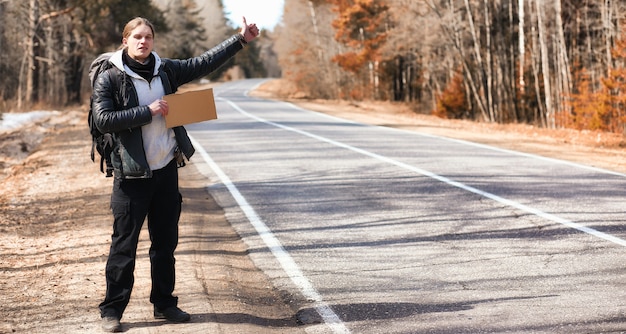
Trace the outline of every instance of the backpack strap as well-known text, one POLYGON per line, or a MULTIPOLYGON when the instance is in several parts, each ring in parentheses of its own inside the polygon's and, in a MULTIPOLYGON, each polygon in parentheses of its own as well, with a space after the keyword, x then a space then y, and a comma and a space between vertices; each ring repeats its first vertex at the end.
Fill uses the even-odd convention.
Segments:
MULTIPOLYGON (((100 158, 100 168, 101 172, 106 174, 106 177, 113 177, 113 168, 110 156, 114 147, 114 138, 112 133, 102 133, 96 128, 93 112, 93 95, 90 100, 90 106, 88 118, 90 130, 92 137, 92 146, 90 155, 91 160, 95 162, 95 151, 98 151, 100 158)), ((99 73, 96 77, 91 77, 92 83, 95 83, 95 81, 99 75, 107 75, 112 89, 116 94, 118 90, 118 81, 120 78, 120 72, 112 67, 111 67, 99 73)))
POLYGON ((113 150, 114 145, 113 141, 113 137, 111 133, 106 133, 101 137, 102 143, 102 151, 100 163, 100 168, 101 172, 106 173, 106 177, 110 177, 113 176, 113 169, 112 165, 109 160, 110 159, 110 155, 113 150), (106 164, 106 170, 104 169, 106 164))

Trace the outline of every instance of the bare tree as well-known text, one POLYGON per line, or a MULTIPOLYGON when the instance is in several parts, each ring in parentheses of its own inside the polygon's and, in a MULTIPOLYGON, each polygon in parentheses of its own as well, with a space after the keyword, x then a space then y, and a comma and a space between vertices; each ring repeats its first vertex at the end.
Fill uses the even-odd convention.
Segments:
POLYGON ((526 48, 525 43, 525 19, 524 0, 518 0, 518 31, 519 63, 519 84, 522 96, 523 94, 524 96, 526 83, 525 82, 525 52, 526 48))
POLYGON ((331 61, 332 56, 344 51, 344 47, 335 41, 332 23, 335 17, 332 6, 324 1, 292 0, 285 0, 283 20, 282 24, 274 33, 276 40, 274 49, 278 56, 279 63, 283 69, 282 76, 293 82, 296 88, 305 95, 326 98, 336 98, 344 94, 347 83, 347 73, 342 73, 338 66, 331 61), (310 32, 314 32, 315 36, 310 39, 310 32))
MULTIPOLYGON (((39 1, 35 0, 29 0, 29 2, 23 5, 27 5, 28 19, 27 31, 23 45, 24 45, 25 50, 20 73, 20 78, 25 77, 25 90, 24 97, 21 93, 21 84, 18 95, 18 109, 22 108, 23 100, 21 99, 25 98, 25 102, 29 104, 36 100, 36 95, 37 90, 35 86, 37 81, 36 76, 38 72, 36 67, 37 63, 35 58, 37 55, 37 48, 38 44, 36 41, 37 31, 39 24, 39 1)), ((24 81, 21 78, 20 83, 24 81)))
POLYGON ((537 18, 537 24, 538 38, 540 49, 541 66, 543 81, 545 104, 546 109, 545 114, 546 123, 549 128, 555 128, 555 111, 553 103, 553 99, 551 86, 551 77, 547 36, 545 22, 545 4, 543 0, 534 0, 537 18))

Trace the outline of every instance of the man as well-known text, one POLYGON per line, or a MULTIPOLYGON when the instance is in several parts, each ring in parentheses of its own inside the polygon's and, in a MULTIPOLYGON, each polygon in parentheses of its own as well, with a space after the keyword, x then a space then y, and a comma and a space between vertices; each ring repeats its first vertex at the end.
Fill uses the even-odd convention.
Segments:
POLYGON ((118 332, 122 330, 120 320, 129 301, 134 282, 134 269, 139 235, 144 221, 147 216, 151 244, 150 253, 152 284, 150 299, 154 306, 154 318, 175 322, 185 322, 190 320, 190 315, 177 307, 177 298, 172 295, 175 282, 175 261, 174 254, 178 241, 178 223, 180 215, 182 198, 178 188, 178 164, 183 155, 188 159, 193 155, 194 149, 183 127, 167 129, 164 118, 168 113, 168 104, 161 97, 176 91, 179 86, 207 75, 223 64, 259 35, 259 30, 255 24, 247 24, 244 16, 242 31, 200 56, 183 60, 161 58, 153 51, 155 34, 153 25, 145 18, 138 17, 128 22, 123 31, 122 48, 113 54, 109 60, 114 66, 98 75, 94 85, 92 108, 96 127, 103 133, 114 133, 114 148, 111 157, 114 173, 114 181, 111 199, 111 207, 114 218, 112 240, 106 267, 106 278, 107 286, 105 298, 100 307, 103 329, 108 332, 118 332))

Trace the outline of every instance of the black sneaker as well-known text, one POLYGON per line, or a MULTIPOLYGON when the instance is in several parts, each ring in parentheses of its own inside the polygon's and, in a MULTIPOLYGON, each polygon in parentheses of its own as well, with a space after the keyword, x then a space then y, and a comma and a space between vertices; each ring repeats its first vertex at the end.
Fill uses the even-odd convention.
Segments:
POLYGON ((110 317, 103 317, 102 320, 102 328, 105 332, 112 333, 122 332, 122 327, 120 321, 118 318, 109 316, 110 317))
POLYGON ((161 310, 155 307, 154 310, 154 315, 155 319, 165 319, 172 322, 180 323, 189 321, 191 317, 189 313, 183 311, 176 306, 172 306, 165 309, 161 310))

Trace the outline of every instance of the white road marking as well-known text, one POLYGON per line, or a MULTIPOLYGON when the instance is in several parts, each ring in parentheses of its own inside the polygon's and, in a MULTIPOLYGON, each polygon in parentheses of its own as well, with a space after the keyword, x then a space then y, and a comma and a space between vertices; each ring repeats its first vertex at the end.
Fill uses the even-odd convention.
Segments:
MULTIPOLYGON (((191 140, 197 151, 229 191, 254 228, 295 285, 300 289, 304 297, 313 301, 316 310, 333 333, 351 333, 337 314, 324 302, 322 297, 304 274, 297 264, 268 227, 257 214, 230 179, 196 140, 190 135, 191 140)), ((386 163, 426 176, 444 183, 490 199, 500 203, 566 226, 622 246, 626 246, 626 240, 596 230, 557 216, 464 184, 411 165, 374 153, 304 131, 260 118, 245 111, 231 101, 216 96, 216 100, 220 100, 225 102, 242 114, 263 123, 302 135, 373 158, 386 163)), ((492 149, 491 147, 464 141, 448 139, 462 143, 482 146, 492 149)), ((532 157, 536 156, 528 154, 523 154, 532 157)), ((614 175, 624 175, 616 173, 614 175)))
POLYGON ((260 118, 245 111, 231 101, 220 98, 240 113, 259 122, 293 132, 339 147, 364 155, 395 166, 426 176, 444 183, 464 190, 490 199, 500 203, 529 213, 537 216, 563 225, 622 246, 626 246, 626 240, 614 236, 585 226, 580 224, 540 210, 499 196, 464 184, 436 174, 431 172, 372 152, 339 142, 304 131, 260 118))
POLYGON ((198 142, 190 135, 189 136, 192 142, 197 151, 229 191, 239 206, 259 235, 295 285, 300 289, 304 297, 313 301, 314 307, 325 323, 334 333, 341 334, 348 334, 350 332, 338 316, 324 301, 322 297, 313 286, 290 255, 285 249, 269 228, 257 214, 253 207, 251 206, 230 179, 214 161, 198 142))

